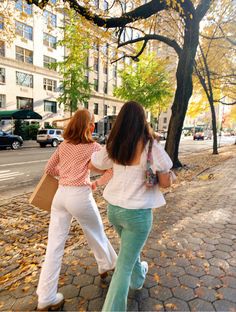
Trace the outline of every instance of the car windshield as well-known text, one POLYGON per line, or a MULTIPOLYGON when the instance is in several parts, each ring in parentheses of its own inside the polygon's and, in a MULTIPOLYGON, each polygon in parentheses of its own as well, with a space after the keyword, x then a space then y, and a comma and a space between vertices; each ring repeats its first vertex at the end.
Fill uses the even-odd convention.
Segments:
POLYGON ((40 130, 39 129, 38 134, 47 134, 47 130, 40 130))

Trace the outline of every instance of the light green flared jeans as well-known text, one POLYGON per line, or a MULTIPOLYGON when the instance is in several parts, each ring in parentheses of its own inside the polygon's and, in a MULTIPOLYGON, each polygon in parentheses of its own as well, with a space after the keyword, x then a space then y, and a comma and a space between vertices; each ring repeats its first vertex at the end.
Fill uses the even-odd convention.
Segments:
POLYGON ((126 209, 108 204, 108 218, 111 224, 113 224, 121 240, 120 245, 120 249, 117 260, 115 271, 112 278, 102 311, 126 311, 127 307, 127 300, 129 289, 129 287, 133 289, 137 289, 142 287, 146 277, 146 271, 140 260, 140 253, 149 235, 152 225, 152 209, 126 209))

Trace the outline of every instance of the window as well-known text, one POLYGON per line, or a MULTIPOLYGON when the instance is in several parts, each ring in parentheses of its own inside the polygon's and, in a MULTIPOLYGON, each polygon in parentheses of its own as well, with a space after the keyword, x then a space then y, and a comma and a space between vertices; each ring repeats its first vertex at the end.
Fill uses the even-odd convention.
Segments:
POLYGON ((126 31, 126 39, 128 40, 132 40, 133 38, 133 29, 127 28, 126 31))
POLYGON ((126 6, 127 6, 126 2, 121 1, 122 13, 126 12, 126 8, 127 10, 126 6))
POLYGON ((94 114, 97 115, 98 115, 98 103, 94 103, 94 114))
POLYGON ((108 73, 108 64, 107 61, 103 68, 103 73, 107 75, 108 73))
POLYGON ((0 68, 0 84, 4 84, 5 82, 5 68, 0 68))
POLYGON ((99 51, 99 43, 97 39, 93 44, 93 48, 95 51, 99 51))
POLYGON ((26 39, 33 40, 33 29, 32 27, 25 24, 21 23, 17 21, 16 22, 16 34, 26 39))
POLYGON ((33 88, 33 75, 20 72, 17 71, 16 74, 16 84, 22 86, 33 88))
POLYGON ((46 46, 50 47, 54 49, 56 49, 56 41, 57 41, 56 37, 53 36, 45 33, 43 35, 43 44, 46 46))
POLYGON ((27 63, 33 64, 33 51, 28 50, 20 47, 16 46, 16 60, 27 63))
POLYGON ((116 115, 116 106, 113 106, 112 109, 112 114, 115 115, 116 115))
POLYGON ((94 4, 96 8, 99 8, 99 0, 94 0, 94 4))
POLYGON ((113 82, 112 88, 113 92, 117 86, 117 82, 116 84, 117 80, 114 84, 113 82))
POLYGON ((3 56, 4 58, 5 54, 5 43, 2 41, 0 41, 0 56, 3 56))
POLYGON ((104 116, 107 116, 108 110, 108 105, 104 104, 104 107, 103 112, 104 116))
POLYGON ((108 11, 109 5, 107 0, 104 0, 104 6, 103 4, 104 11, 108 11))
POLYGON ((125 42, 126 38, 126 33, 124 29, 121 34, 121 39, 120 37, 121 42, 125 42))
POLYGON ((57 25, 57 19, 56 15, 46 10, 43 13, 45 23, 49 26, 56 27, 57 25))
POLYGON ((29 15, 32 15, 32 5, 28 4, 25 0, 17 0, 15 4, 15 8, 20 11, 25 13, 29 15))
POLYGON ((18 97, 17 98, 17 108, 20 109, 24 109, 33 110, 33 100, 32 98, 18 97))
POLYGON ((94 90, 97 91, 98 91, 98 79, 95 78, 94 81, 94 90))
POLYGON ((102 50, 104 55, 107 56, 108 56, 108 48, 109 46, 107 42, 103 47, 102 50))
POLYGON ((117 78, 117 63, 116 63, 114 64, 113 65, 113 78, 117 78))
POLYGON ((163 123, 167 123, 167 117, 164 117, 163 119, 163 123))
POLYGON ((97 71, 98 73, 99 67, 99 61, 97 57, 94 57, 94 71, 97 71))
POLYGON ((108 92, 108 82, 103 82, 103 92, 107 94, 108 92))
POLYGON ((0 108, 4 108, 6 103, 6 95, 2 94, 0 94, 0 108))
POLYGON ((4 18, 1 14, 0 16, 0 30, 3 30, 4 28, 4 18))
POLYGON ((44 86, 44 90, 46 90, 56 92, 57 82, 57 81, 45 78, 44 79, 44 83, 43 81, 44 86))
POLYGON ((84 108, 87 109, 89 108, 89 106, 88 102, 85 102, 84 104, 84 108))
POLYGON ((43 60, 43 66, 46 68, 56 70, 56 68, 53 68, 52 69, 51 64, 56 63, 56 59, 49 57, 44 55, 43 60))
POLYGON ((52 101, 44 100, 44 111, 55 113, 57 113, 57 103, 56 101, 52 101))

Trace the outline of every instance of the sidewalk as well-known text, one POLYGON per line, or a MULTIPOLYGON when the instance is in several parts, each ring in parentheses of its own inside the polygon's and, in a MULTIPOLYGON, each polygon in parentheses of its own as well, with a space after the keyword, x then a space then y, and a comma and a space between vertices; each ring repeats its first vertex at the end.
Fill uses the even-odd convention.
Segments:
POLYGON ((35 141, 37 140, 25 140, 23 144, 23 148, 26 148, 39 147, 39 144, 35 141))
MULTIPOLYGON (((207 171, 202 175, 166 194, 167 206, 154 211, 154 219, 153 228, 141 258, 149 262, 149 272, 143 289, 139 291, 130 291, 128 310, 134 311, 236 311, 236 156, 207 171)), ((12 198, 7 204, 0 206, 1 227, 0 238, 0 255, 2 260, 0 264, 0 311, 30 311, 35 309, 37 302, 35 293, 40 267, 46 247, 47 230, 49 218, 46 213, 30 206, 26 196, 12 198)), ((106 282, 101 282, 97 272, 96 264, 78 225, 73 222, 66 246, 59 286, 66 299, 63 311, 100 311, 109 285, 109 277, 106 282)), ((106 212, 106 204, 101 195, 101 190, 98 190, 96 196, 107 234, 116 250, 118 251, 119 241, 111 226, 107 223, 106 212)))

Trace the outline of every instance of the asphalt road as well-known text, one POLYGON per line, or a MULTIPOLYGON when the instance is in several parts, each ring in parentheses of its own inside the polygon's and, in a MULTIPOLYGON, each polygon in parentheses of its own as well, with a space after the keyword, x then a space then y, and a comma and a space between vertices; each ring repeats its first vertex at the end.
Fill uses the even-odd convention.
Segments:
MULTIPOLYGON (((213 145, 213 140, 193 140, 191 135, 187 137, 185 137, 181 138, 180 145, 179 153, 180 155, 184 153, 184 154, 188 154, 195 153, 199 151, 207 150, 208 149, 212 149, 213 145)), ((222 137, 218 137, 218 147, 221 147, 227 145, 234 144, 236 141, 236 137, 234 136, 220 136, 222 137)))
POLYGON ((48 159, 55 149, 51 147, 47 147, 43 149, 36 147, 28 148, 24 148, 15 151, 11 150, 0 150, 0 200, 3 199, 20 194, 32 191, 39 179, 42 174, 43 170, 48 159))
MULTIPOLYGON (((0 150, 0 201, 11 197, 17 195, 30 192, 34 189, 42 174, 47 161, 55 149, 50 146, 42 149, 35 143, 28 144, 25 141, 25 147, 19 150, 14 151, 12 150, 0 150)), ((180 155, 194 153, 206 149, 212 148, 212 140, 197 141, 193 141, 191 137, 185 137, 181 140, 180 147, 180 155)), ((235 140, 235 137, 221 137, 220 145, 222 146, 228 144, 234 144, 235 140)), ((166 144, 162 140, 161 144, 166 144)))

